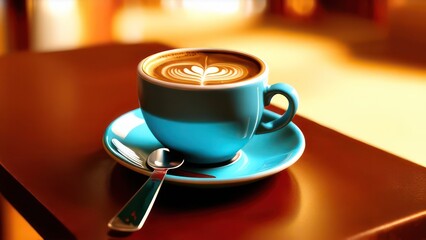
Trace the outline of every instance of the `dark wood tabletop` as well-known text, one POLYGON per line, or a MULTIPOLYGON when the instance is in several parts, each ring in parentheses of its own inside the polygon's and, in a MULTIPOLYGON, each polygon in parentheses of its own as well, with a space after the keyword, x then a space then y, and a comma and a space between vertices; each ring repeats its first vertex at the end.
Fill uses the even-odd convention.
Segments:
MULTIPOLYGON (((22 52, 0 57, 0 190, 3 195, 45 239, 341 239, 353 236, 363 237, 376 236, 379 240, 391 236, 402 236, 407 239, 420 239, 425 236, 426 184, 425 168, 348 137, 301 116, 296 116, 294 122, 304 133, 306 140, 306 149, 299 161, 289 168, 275 175, 259 181, 241 186, 225 188, 197 188, 166 183, 161 190, 156 203, 142 230, 131 235, 109 231, 106 224, 148 178, 116 163, 103 149, 102 137, 107 126, 120 115, 138 107, 136 73, 137 63, 147 55, 171 48, 154 42, 134 45, 108 45, 68 51, 44 53, 22 52), (378 227, 377 231, 362 233, 378 227), (409 217, 408 221, 400 220, 409 217)), ((279 113, 283 110, 272 108, 279 113)))

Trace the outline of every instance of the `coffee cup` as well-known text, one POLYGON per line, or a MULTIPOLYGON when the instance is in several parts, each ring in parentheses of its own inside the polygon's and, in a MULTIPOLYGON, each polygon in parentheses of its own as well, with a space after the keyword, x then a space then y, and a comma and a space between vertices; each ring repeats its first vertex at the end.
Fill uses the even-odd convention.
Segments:
POLYGON ((252 55, 236 51, 221 49, 201 49, 185 48, 166 51, 154 54, 141 61, 138 66, 138 92, 139 104, 146 123, 152 133, 162 145, 182 154, 187 162, 198 164, 219 164, 236 158, 241 149, 251 140, 254 134, 262 134, 275 131, 287 125, 295 115, 298 105, 298 95, 295 89, 288 84, 280 83, 268 85, 268 68, 265 62, 252 55), (262 117, 266 107, 274 95, 282 95, 288 100, 288 108, 284 114, 276 119, 266 122, 262 117))

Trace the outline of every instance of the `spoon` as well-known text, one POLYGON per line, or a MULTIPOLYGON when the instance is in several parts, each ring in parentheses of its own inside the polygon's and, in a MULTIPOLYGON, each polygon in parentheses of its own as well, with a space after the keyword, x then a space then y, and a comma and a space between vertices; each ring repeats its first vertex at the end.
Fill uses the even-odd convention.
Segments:
MULTIPOLYGON (((110 141, 115 147, 118 152, 127 160, 141 169, 151 172, 152 170, 146 165, 147 154, 137 148, 128 146, 123 143, 119 140, 114 138, 110 141)), ((176 169, 171 172, 171 174, 178 176, 197 178, 216 178, 215 176, 195 171, 190 171, 182 169, 176 169)))
POLYGON ((129 232, 133 232, 141 229, 151 209, 168 170, 180 167, 184 161, 183 159, 166 148, 160 148, 151 153, 148 157, 147 164, 154 169, 149 179, 145 183, 118 213, 112 218, 108 224, 108 227, 113 230, 129 232))

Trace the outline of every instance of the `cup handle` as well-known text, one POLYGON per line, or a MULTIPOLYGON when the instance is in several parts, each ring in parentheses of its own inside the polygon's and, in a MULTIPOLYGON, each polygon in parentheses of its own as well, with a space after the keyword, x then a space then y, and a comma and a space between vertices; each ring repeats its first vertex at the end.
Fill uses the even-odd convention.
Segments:
POLYGON ((256 134, 269 133, 277 130, 287 125, 292 120, 296 113, 298 106, 299 102, 299 98, 296 90, 291 86, 287 84, 282 83, 278 83, 272 85, 267 88, 264 94, 264 105, 266 106, 270 104, 272 98, 277 94, 282 95, 287 98, 288 102, 288 108, 284 114, 280 117, 274 120, 267 122, 263 119, 261 121, 256 131, 256 134))

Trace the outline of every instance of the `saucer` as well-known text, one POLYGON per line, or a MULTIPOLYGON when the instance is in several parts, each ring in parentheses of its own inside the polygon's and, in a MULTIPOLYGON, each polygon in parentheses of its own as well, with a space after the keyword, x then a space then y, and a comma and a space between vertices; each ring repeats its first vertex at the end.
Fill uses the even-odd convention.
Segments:
MULTIPOLYGON (((293 164, 299 159, 303 152, 305 147, 305 140, 301 130, 292 122, 285 127, 271 133, 254 135, 250 142, 240 151, 240 155, 238 159, 226 165, 211 167, 206 167, 197 165, 185 164, 180 168, 169 172, 164 180, 169 182, 188 185, 215 186, 223 186, 243 184, 262 179, 277 173, 287 168, 293 164)), ((103 140, 104 147, 108 154, 115 160, 122 165, 130 169, 148 176, 151 174, 151 171, 139 168, 136 164, 129 160, 119 153, 111 140, 116 139, 128 147, 137 148, 139 153, 146 158, 153 150, 163 147, 153 135, 147 126, 140 110, 136 109, 122 115, 116 119, 107 127, 103 140)), ((263 117, 271 120, 277 118, 279 115, 273 112, 266 110, 263 117)))

